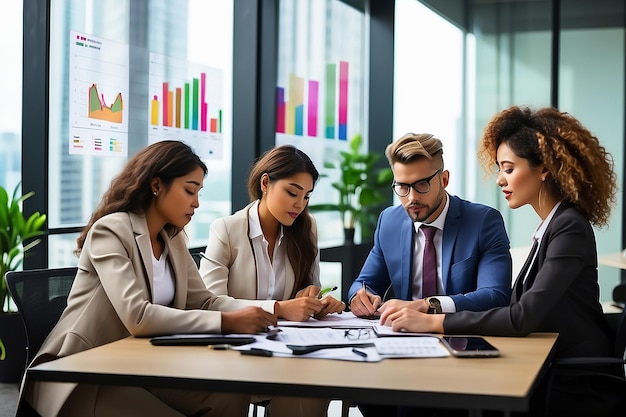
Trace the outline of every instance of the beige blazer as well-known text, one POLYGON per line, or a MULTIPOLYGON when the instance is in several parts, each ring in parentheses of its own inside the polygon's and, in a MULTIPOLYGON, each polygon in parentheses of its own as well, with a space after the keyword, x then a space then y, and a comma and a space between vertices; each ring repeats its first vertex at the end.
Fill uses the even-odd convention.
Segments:
MULTIPOLYGON (((169 253, 168 257, 175 280, 175 295, 171 306, 152 304, 154 292, 152 262, 152 250, 145 215, 120 212, 101 217, 92 227, 86 238, 78 264, 78 271, 68 299, 68 305, 57 324, 44 342, 32 364, 37 364, 112 342, 130 336, 142 337, 178 333, 221 333, 221 310, 228 311, 252 305, 260 306, 273 313, 273 302, 239 300, 225 296, 218 296, 206 289, 187 247, 184 231, 170 239, 164 231, 162 236, 169 253)), ((48 383, 31 383, 21 389, 29 403, 44 417, 57 415, 65 400, 74 388, 76 384, 48 383)), ((95 400, 95 395, 84 398, 95 400)))
MULTIPOLYGON (((211 224, 208 244, 205 252, 209 260, 203 258, 200 263, 200 273, 205 284, 214 294, 227 295, 240 299, 257 299, 257 280, 256 263, 249 235, 249 211, 254 206, 254 202, 230 216, 215 220, 211 224)), ((295 284, 295 278, 292 265, 286 259, 286 282, 283 296, 280 300, 289 299, 295 284)), ((313 266, 312 281, 314 285, 320 286, 319 269, 319 250, 313 266)), ((317 242, 317 230, 315 221, 312 216, 313 222, 312 230, 314 242, 317 242)))

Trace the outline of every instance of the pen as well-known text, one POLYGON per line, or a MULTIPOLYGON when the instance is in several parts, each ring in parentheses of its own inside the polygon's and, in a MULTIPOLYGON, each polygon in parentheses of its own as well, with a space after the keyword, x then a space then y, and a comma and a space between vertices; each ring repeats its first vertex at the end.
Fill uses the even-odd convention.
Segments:
POLYGON ((212 350, 230 350, 232 347, 232 345, 228 344, 217 344, 213 345, 209 345, 208 348, 212 350))
MULTIPOLYGON (((376 320, 380 318, 381 317, 377 314, 376 313, 378 312, 378 308, 377 307, 376 311, 372 314, 368 316, 361 316, 360 318, 371 320, 376 320)), ((365 294, 367 294, 367 286, 365 281, 362 281, 362 288, 365 294)))
POLYGON ((210 261, 210 259, 202 252, 198 252, 198 255, 206 260, 210 261))
POLYGON ((252 348, 249 350, 242 350, 239 352, 243 355, 247 355, 258 356, 270 357, 273 356, 273 352, 269 350, 257 348, 252 348))
POLYGON ((352 352, 364 358, 367 358, 368 356, 369 355, 365 352, 356 348, 352 348, 352 352))
POLYGON ((266 336, 267 339, 271 340, 275 340, 280 332, 283 330, 279 328, 277 328, 269 329, 269 328, 265 330, 266 336))
POLYGON ((338 286, 333 286, 332 288, 330 287, 320 290, 317 295, 316 298, 320 299, 323 296, 332 292, 338 289, 338 286))

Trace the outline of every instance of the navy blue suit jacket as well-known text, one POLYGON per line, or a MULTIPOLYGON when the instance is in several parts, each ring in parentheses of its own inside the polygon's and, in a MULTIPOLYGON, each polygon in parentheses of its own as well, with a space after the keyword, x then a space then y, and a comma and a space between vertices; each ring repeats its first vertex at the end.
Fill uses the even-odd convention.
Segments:
MULTIPOLYGON (((455 303, 457 311, 465 310, 480 311, 495 307, 508 305, 511 293, 512 262, 509 250, 509 242, 501 214, 493 208, 461 199, 455 196, 448 195, 450 202, 448 213, 444 225, 442 247, 442 277, 445 294, 451 296, 455 303)), ((386 208, 380 215, 374 237, 374 245, 359 275, 350 288, 348 296, 350 300, 365 280, 369 290, 382 297, 391 282, 396 299, 412 300, 412 274, 414 227, 413 222, 402 205, 386 208)))

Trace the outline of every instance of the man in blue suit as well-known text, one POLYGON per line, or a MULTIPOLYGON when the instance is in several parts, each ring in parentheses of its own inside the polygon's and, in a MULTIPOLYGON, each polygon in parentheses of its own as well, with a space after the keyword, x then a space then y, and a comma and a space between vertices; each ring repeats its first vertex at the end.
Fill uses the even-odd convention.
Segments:
POLYGON ((508 239, 501 214, 491 207, 466 201, 445 192, 449 179, 449 171, 444 168, 442 142, 431 134, 415 134, 409 133, 388 146, 385 153, 394 174, 393 188, 402 205, 387 208, 380 215, 374 237, 374 245, 360 273, 349 290, 350 309, 356 316, 372 316, 388 309, 396 310, 407 308, 433 313, 450 313, 463 310, 479 311, 510 304, 512 266, 508 239), (431 250, 424 255, 426 240, 424 226, 434 226, 431 250), (387 301, 385 295, 392 290, 395 298, 387 301))

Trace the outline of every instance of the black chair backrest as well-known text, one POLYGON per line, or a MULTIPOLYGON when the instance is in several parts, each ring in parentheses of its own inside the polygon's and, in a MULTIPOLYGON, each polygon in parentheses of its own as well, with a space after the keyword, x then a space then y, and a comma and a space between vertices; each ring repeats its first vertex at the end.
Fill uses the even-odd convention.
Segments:
POLYGON ((77 271, 76 267, 68 268, 36 269, 31 270, 6 272, 6 280, 8 289, 22 319, 26 331, 27 345, 27 362, 25 366, 29 364, 37 353, 47 336, 58 321, 67 304, 67 299, 77 271))
POLYGON ((619 317, 617 327, 615 345, 615 353, 617 357, 621 357, 622 359, 626 359, 626 309, 624 309, 619 317))
MULTIPOLYGON (((619 313, 606 313, 605 316, 613 332, 615 338, 614 349, 614 356, 619 359, 624 360, 626 359, 626 309, 624 309, 619 313)), ((622 364, 617 367, 616 371, 623 379, 625 376, 625 367, 623 361, 622 364)))
POLYGON ((613 296, 613 300, 618 303, 626 303, 626 283, 625 283, 617 285, 613 290, 612 295, 613 296))

